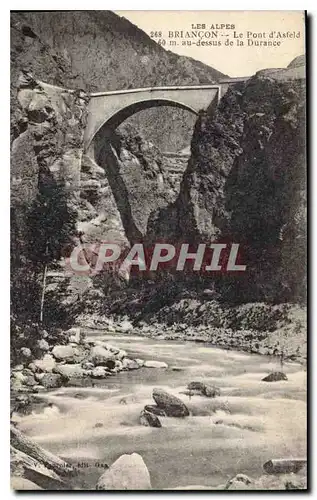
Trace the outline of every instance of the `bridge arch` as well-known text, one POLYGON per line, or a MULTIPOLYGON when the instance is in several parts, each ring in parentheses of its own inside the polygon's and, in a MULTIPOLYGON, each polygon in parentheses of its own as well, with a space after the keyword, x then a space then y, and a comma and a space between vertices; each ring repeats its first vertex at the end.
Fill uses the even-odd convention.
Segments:
POLYGON ((130 89, 118 91, 110 91, 101 93, 91 94, 88 111, 88 120, 85 132, 85 147, 90 149, 94 138, 102 131, 104 133, 115 129, 126 119, 139 111, 155 107, 166 106, 175 107, 186 110, 197 115, 199 110, 217 106, 220 96, 220 89, 218 85, 203 86, 159 87, 136 89, 130 89))
POLYGON ((86 145, 89 147, 91 143, 100 133, 112 131, 116 129, 119 125, 127 119, 132 116, 137 112, 156 107, 160 107, 165 106, 173 107, 185 110, 197 115, 198 111, 186 104, 182 102, 164 98, 157 98, 151 99, 141 100, 133 103, 122 108, 115 112, 110 116, 105 117, 104 122, 100 124, 94 133, 94 135, 90 139, 90 143, 86 145))

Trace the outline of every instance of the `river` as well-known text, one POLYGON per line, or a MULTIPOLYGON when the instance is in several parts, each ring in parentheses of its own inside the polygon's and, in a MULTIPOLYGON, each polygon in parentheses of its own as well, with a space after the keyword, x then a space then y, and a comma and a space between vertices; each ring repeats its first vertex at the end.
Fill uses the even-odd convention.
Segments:
POLYGON ((240 471, 254 478, 263 474, 262 465, 267 459, 294 456, 306 456, 306 372, 301 364, 285 363, 283 368, 289 380, 269 383, 260 380, 272 370, 280 370, 279 362, 276 358, 225 350, 199 343, 158 340, 135 336, 105 335, 95 332, 89 332, 92 338, 104 340, 128 352, 129 357, 165 361, 168 365, 167 369, 142 368, 134 371, 122 372, 115 376, 85 387, 67 387, 51 391, 41 396, 50 405, 36 409, 30 414, 19 418, 18 427, 46 449, 81 467, 86 486, 94 489, 98 478, 103 472, 104 464, 110 464, 122 454, 136 452, 142 456, 149 470, 153 488, 158 489, 198 485, 214 487, 225 482, 240 471), (162 428, 143 427, 139 422, 139 415, 145 404, 153 404, 152 391, 154 387, 159 387, 181 398, 189 408, 191 415, 185 419, 161 417, 162 428), (213 399, 200 396, 190 396, 182 394, 188 382, 202 380, 218 386, 222 395, 213 399))

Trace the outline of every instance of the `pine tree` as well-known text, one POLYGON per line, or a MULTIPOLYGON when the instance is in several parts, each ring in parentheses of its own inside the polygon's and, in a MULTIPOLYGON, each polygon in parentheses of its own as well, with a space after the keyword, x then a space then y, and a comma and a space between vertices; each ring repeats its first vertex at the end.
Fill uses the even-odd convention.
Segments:
POLYGON ((69 206, 67 193, 63 185, 57 185, 52 183, 49 187, 47 186, 39 192, 32 205, 27 218, 27 225, 28 259, 31 263, 35 280, 41 275, 41 279, 42 283, 40 296, 38 299, 39 319, 42 324, 43 316, 48 265, 53 262, 60 259, 64 246, 69 243, 76 230, 76 212, 69 206))

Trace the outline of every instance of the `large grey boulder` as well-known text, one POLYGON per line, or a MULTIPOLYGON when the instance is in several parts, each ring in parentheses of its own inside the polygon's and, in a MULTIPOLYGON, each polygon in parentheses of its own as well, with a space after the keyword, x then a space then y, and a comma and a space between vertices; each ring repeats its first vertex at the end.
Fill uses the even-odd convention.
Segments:
POLYGON ((109 469, 105 471, 99 479, 96 488, 98 490, 147 490, 151 489, 151 484, 149 472, 141 456, 136 453, 132 453, 131 455, 125 454, 121 456, 111 465, 109 469))
POLYGON ((208 397, 213 397, 220 396, 220 390, 218 387, 203 383, 204 382, 196 381, 192 382, 190 382, 187 386, 188 391, 193 391, 198 394, 208 397))
POLYGON ((154 388, 153 391, 153 397, 158 407, 164 410, 167 416, 174 417, 184 417, 189 415, 189 411, 185 404, 180 399, 175 396, 168 393, 162 389, 154 388))
POLYGON ((162 408, 160 408, 156 405, 145 405, 144 410, 153 414, 160 416, 167 416, 165 412, 162 408))
POLYGON ((105 367, 101 366, 96 366, 91 372, 91 377, 96 378, 106 378, 109 374, 105 367))
POLYGON ((84 370, 90 370, 94 369, 94 365, 93 363, 88 361, 84 361, 81 365, 84 370))
POLYGON ((84 376, 85 375, 85 371, 84 370, 80 364, 60 364, 55 368, 54 372, 59 374, 66 378, 80 378, 84 376))
POLYGON ((35 379, 33 375, 27 375, 27 379, 25 383, 27 386, 32 387, 37 385, 37 381, 35 379))
POLYGON ((124 358, 122 361, 122 369, 125 370, 133 370, 141 368, 139 367, 141 366, 137 363, 138 362, 129 358, 124 358))
POLYGON ((52 372, 56 365, 56 362, 52 355, 48 354, 45 354, 43 358, 44 359, 38 359, 34 360, 32 364, 32 369, 35 365, 35 369, 36 371, 47 372, 52 372))
POLYGON ((41 385, 45 387, 47 389, 52 389, 57 388, 62 386, 62 377, 60 374, 52 373, 45 373, 41 379, 41 385))
POLYGON ((127 352, 125 350, 121 350, 121 348, 118 353, 116 355, 117 359, 122 360, 123 360, 123 358, 127 357, 127 352))
POLYGON ((133 330, 133 325, 127 320, 123 320, 118 326, 118 330, 119 330, 125 333, 133 330))
POLYGON ((247 475, 240 473, 228 481, 225 487, 226 490, 242 490, 249 489, 249 487, 252 483, 252 481, 247 475))
POLYGON ((140 415, 140 421, 141 425, 158 428, 162 427, 162 425, 159 419, 155 414, 143 409, 140 415))
POLYGON ((273 372, 271 373, 262 379, 262 381, 271 382, 286 380, 288 380, 288 379, 285 373, 281 372, 273 372))
POLYGON ((113 369, 115 366, 115 358, 113 353, 109 350, 101 346, 97 345, 91 348, 89 359, 94 365, 95 366, 104 366, 108 368, 113 369))
POLYGON ((79 344, 83 338, 83 334, 82 336, 80 327, 73 327, 66 332, 67 335, 69 335, 69 341, 74 343, 79 344))
POLYGON ((50 347, 48 342, 44 339, 42 338, 37 341, 37 348, 41 351, 45 352, 49 351, 50 347))
POLYGON ((63 360, 71 360, 75 357, 76 353, 76 352, 72 346, 68 345, 57 345, 53 347, 52 353, 55 359, 62 361, 63 360))
POLYGON ((16 476, 12 476, 10 482, 11 486, 11 490, 12 489, 16 491, 23 491, 40 490, 44 490, 41 487, 29 480, 23 477, 16 476))
POLYGON ((22 358, 24 362, 28 361, 32 359, 32 353, 30 349, 26 347, 22 347, 20 350, 21 360, 22 358))
POLYGON ((22 371, 15 371, 17 372, 13 372, 11 378, 23 384, 24 382, 25 384, 27 380, 27 376, 22 373, 22 371))

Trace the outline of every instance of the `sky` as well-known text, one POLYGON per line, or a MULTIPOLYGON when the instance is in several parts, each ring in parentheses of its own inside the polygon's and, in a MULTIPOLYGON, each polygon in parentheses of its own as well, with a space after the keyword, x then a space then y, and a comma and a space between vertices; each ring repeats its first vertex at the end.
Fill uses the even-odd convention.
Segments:
POLYGON ((237 76, 249 76, 261 69, 286 67, 294 58, 305 53, 305 36, 304 15, 303 11, 161 11, 115 11, 118 15, 123 16, 151 36, 151 32, 162 35, 152 39, 159 40, 165 40, 164 48, 182 55, 192 57, 232 77, 237 76), (183 46, 181 41, 196 40, 184 38, 184 33, 196 29, 197 24, 206 25, 205 29, 198 28, 202 41, 221 41, 221 46, 199 46, 195 44, 183 46), (265 43, 270 41, 281 42, 280 46, 255 46, 255 41, 265 43), (207 38, 202 36, 206 31, 218 31, 218 38, 207 38), (175 37, 175 31, 183 32, 182 36, 175 37), (286 36, 283 38, 277 38, 278 31, 286 36), (226 39, 231 45, 224 45, 226 39), (225 27, 219 27, 222 23, 225 27), (214 24, 214 30, 210 28, 214 24), (299 34, 299 38, 293 36, 299 34), (169 32, 173 32, 171 37, 169 32), (250 32, 248 37, 246 32, 250 32))

